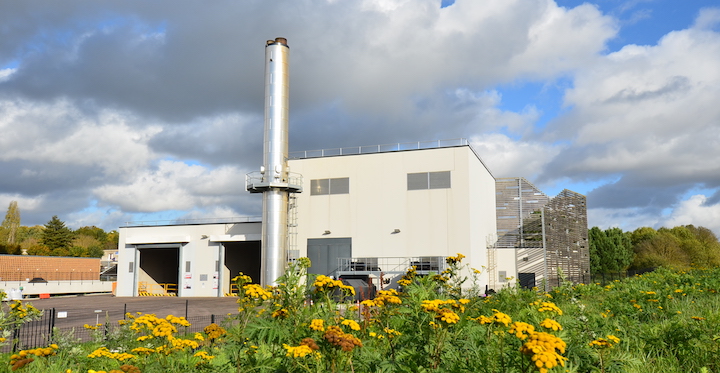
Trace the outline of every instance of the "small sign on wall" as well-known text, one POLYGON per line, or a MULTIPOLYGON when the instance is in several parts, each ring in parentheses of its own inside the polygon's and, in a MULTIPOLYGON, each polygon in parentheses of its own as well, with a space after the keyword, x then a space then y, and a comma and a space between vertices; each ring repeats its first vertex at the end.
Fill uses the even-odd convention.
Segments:
POLYGON ((192 275, 190 272, 186 272, 184 275, 184 279, 183 288, 186 289, 191 289, 191 283, 192 275))

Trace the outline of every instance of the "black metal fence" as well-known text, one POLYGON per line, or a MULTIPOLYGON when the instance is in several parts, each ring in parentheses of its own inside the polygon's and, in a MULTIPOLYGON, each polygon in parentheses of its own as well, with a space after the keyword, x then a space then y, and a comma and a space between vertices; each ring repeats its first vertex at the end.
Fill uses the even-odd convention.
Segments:
MULTIPOLYGON (((55 322, 57 315, 55 308, 44 311, 40 319, 22 324, 19 329, 13 331, 11 344, 0 347, 0 353, 15 352, 21 350, 47 346, 56 342, 58 338, 70 338, 79 343, 108 338, 117 332, 121 327, 118 323, 98 325, 96 329, 88 329, 83 326, 75 327, 55 328, 55 322)), ((178 333, 183 334, 202 332, 204 328, 212 323, 220 324, 225 322, 230 317, 229 315, 214 315, 194 316, 186 318, 191 325, 187 327, 178 327, 178 333)), ((95 320, 91 320, 87 324, 95 326, 95 320)))

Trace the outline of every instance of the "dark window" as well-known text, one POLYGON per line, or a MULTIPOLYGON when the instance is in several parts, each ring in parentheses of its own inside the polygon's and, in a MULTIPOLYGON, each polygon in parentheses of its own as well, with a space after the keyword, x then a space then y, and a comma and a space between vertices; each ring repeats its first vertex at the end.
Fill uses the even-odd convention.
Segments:
POLYGON ((349 194, 349 178, 334 178, 330 179, 317 179, 311 180, 311 195, 318 195, 341 194, 349 194))
POLYGON ((311 180, 311 195, 325 195, 330 194, 329 191, 330 190, 329 185, 329 179, 317 179, 315 180, 311 180))
POLYGON ((451 188, 451 171, 439 171, 437 172, 409 173, 407 175, 407 186, 408 190, 444 189, 451 188))

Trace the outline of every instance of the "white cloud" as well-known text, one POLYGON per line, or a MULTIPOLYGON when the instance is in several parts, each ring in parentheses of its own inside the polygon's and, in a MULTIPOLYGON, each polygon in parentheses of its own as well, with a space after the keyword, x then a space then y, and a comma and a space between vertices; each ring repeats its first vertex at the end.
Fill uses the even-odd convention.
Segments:
POLYGON ((596 226, 603 230, 616 227, 623 229, 625 231, 632 231, 639 227, 648 227, 659 228, 659 221, 660 217, 656 214, 652 213, 645 213, 635 208, 618 208, 614 209, 598 208, 588 209, 588 224, 589 228, 596 226))
POLYGON ((9 161, 25 161, 33 164, 34 168, 23 172, 34 174, 42 173, 44 168, 50 168, 55 164, 66 164, 81 167, 99 167, 105 174, 116 176, 132 172, 145 166, 154 157, 146 144, 152 136, 161 130, 158 126, 131 127, 130 122, 137 120, 131 115, 111 110, 102 110, 95 116, 88 115, 66 100, 61 100, 48 104, 16 100, 12 101, 0 101, 0 129, 4 135, 0 139, 0 146, 3 150, 0 156, 0 160, 9 161))
POLYGON ((572 144, 553 161, 544 177, 549 178, 567 177, 584 178, 590 175, 622 174, 626 181, 634 180, 626 186, 673 185, 709 182, 711 187, 720 186, 720 166, 716 161, 720 155, 720 107, 717 103, 720 96, 720 33, 696 28, 670 32, 655 46, 642 46, 630 45, 601 59, 577 72, 574 87, 566 92, 565 103, 569 109, 568 114, 551 124, 543 135, 545 140, 571 140, 572 144))
POLYGON ((712 230, 718 235, 720 232, 720 204, 710 205, 706 205, 707 197, 701 194, 692 196, 688 199, 683 201, 672 211, 671 215, 662 219, 661 224, 667 227, 672 227, 682 225, 689 225, 702 226, 712 230))
POLYGON ((4 81, 9 79, 11 75, 17 71, 17 68, 6 68, 4 69, 0 69, 0 83, 2 83, 4 81))
POLYGON ((693 28, 700 30, 711 30, 717 26, 720 22, 720 8, 705 8, 700 11, 693 28))
POLYGON ((538 142, 517 141, 513 140, 506 136, 501 134, 491 134, 474 137, 471 140, 472 145, 482 157, 484 161, 496 178, 507 177, 524 177, 531 181, 543 168, 561 149, 538 142))
POLYGON ((236 195, 246 194, 244 187, 244 173, 233 167, 223 167, 215 169, 209 169, 200 165, 189 165, 183 162, 165 160, 159 162, 157 168, 153 170, 149 169, 134 174, 127 184, 104 185, 94 189, 93 193, 99 198, 100 204, 116 206, 125 211, 142 212, 152 212, 166 210, 190 210, 196 207, 202 207, 225 203, 236 195))

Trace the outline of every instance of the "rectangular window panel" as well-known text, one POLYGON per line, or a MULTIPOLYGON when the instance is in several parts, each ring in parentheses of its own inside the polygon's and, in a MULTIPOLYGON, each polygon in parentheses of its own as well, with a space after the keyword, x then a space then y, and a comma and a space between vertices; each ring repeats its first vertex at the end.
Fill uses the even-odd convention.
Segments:
POLYGON ((318 179, 314 180, 311 180, 311 195, 325 195, 329 194, 330 187, 329 184, 329 179, 318 179))
POLYGON ((429 172, 429 189, 445 189, 451 187, 451 175, 450 171, 443 171, 439 172, 429 172))
POLYGON ((185 264, 185 272, 191 272, 191 263, 190 261, 186 261, 185 264))
POLYGON ((129 267, 128 269, 129 273, 133 273, 134 269, 134 262, 129 262, 129 267))
POLYGON ((499 282, 503 283, 507 282, 507 272, 505 271, 498 271, 498 277, 499 282))
POLYGON ((425 172, 421 173, 407 173, 407 190, 419 190, 428 189, 428 173, 425 172))
POLYGON ((334 178, 329 180, 329 194, 349 194, 349 178, 334 178))

